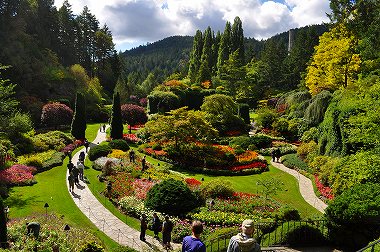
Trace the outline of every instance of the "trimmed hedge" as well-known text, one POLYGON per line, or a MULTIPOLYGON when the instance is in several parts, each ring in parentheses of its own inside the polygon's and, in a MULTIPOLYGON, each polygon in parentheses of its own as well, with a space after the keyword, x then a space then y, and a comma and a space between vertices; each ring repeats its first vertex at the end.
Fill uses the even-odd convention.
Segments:
POLYGON ((128 141, 126 141, 122 139, 114 139, 109 142, 109 146, 113 149, 118 149, 124 151, 128 151, 130 148, 127 142, 128 141))
POLYGON ((112 152, 112 148, 110 147, 109 143, 101 143, 100 145, 92 146, 94 147, 90 148, 88 155, 89 160, 92 161, 93 161, 100 157, 106 156, 110 153, 112 152))

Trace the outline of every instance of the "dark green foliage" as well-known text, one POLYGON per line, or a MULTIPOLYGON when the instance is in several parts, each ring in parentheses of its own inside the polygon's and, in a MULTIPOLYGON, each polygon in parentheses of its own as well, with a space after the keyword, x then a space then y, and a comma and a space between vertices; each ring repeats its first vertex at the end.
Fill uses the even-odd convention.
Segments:
POLYGON ((130 148, 128 144, 125 140, 121 139, 114 139, 109 142, 109 146, 113 149, 118 149, 124 151, 128 151, 130 148))
POLYGON ((248 104, 242 103, 243 104, 238 104, 239 108, 240 117, 243 119, 246 124, 249 124, 250 123, 249 106, 248 104))
POLYGON ((181 215, 182 216, 188 212, 192 210, 199 205, 199 201, 195 194, 182 182, 177 180, 172 179, 168 179, 161 182, 161 183, 154 185, 147 195, 145 206, 151 209, 164 213, 177 216, 181 215))
POLYGON ((297 154, 288 154, 284 156, 282 156, 281 160, 284 165, 289 168, 299 170, 303 170, 309 172, 311 172, 311 170, 305 162, 299 158, 297 154))
POLYGON ((171 110, 178 108, 179 102, 179 97, 175 94, 173 92, 153 91, 148 97, 148 110, 150 114, 161 112, 161 113, 170 111, 171 110))
POLYGON ((319 93, 315 96, 312 98, 311 102, 307 108, 306 108, 304 117, 307 122, 310 126, 316 126, 321 122, 323 121, 324 115, 327 108, 332 98, 332 94, 328 91, 327 92, 326 90, 319 93))
POLYGON ((79 252, 103 252, 104 250, 105 249, 94 241, 87 241, 87 243, 80 248, 79 252))
POLYGON ((201 59, 203 48, 203 38, 201 30, 197 30, 195 35, 194 37, 192 50, 190 54, 189 67, 188 75, 190 79, 190 81, 194 83, 196 80, 201 63, 201 59))
POLYGON ((343 246, 348 247, 352 250, 360 248, 366 245, 370 241, 377 239, 380 235, 380 184, 367 183, 365 184, 357 185, 336 197, 334 201, 330 204, 326 210, 326 216, 330 230, 331 239, 335 242, 343 246))
POLYGON ((115 93, 113 98, 112 115, 111 120, 111 124, 110 137, 113 139, 121 139, 123 136, 123 127, 120 102, 120 97, 119 93, 115 93))
POLYGON ((237 145, 241 146, 244 150, 248 149, 249 146, 252 145, 256 146, 258 149, 270 147, 272 140, 272 138, 266 135, 257 134, 250 137, 246 136, 241 136, 232 138, 229 143, 230 146, 237 146, 237 145))
POLYGON ((109 144, 110 143, 101 143, 100 145, 92 146, 94 147, 90 148, 88 155, 89 160, 92 161, 96 160, 97 158, 107 156, 110 152, 111 154, 112 149, 109 144))
POLYGON ((234 22, 232 26, 231 33, 231 52, 238 52, 238 56, 239 60, 243 65, 245 61, 244 56, 244 36, 243 31, 242 22, 239 17, 235 17, 234 22))
POLYGON ((288 244, 292 246, 309 245, 315 245, 326 244, 328 241, 328 239, 321 231, 317 226, 306 224, 302 224, 304 225, 297 226, 295 227, 286 234, 283 241, 284 244, 288 244))
POLYGON ((1 195, 0 198, 0 248, 7 248, 7 228, 5 215, 3 201, 1 195))
POLYGON ((291 208, 287 206, 285 206, 281 208, 280 207, 279 214, 278 218, 283 221, 301 220, 301 218, 298 210, 296 209, 291 208))
POLYGON ((278 116, 278 114, 274 110, 267 108, 263 108, 256 111, 257 115, 258 114, 256 119, 255 120, 258 126, 261 127, 265 128, 270 129, 272 128, 272 124, 276 119, 278 116))
POLYGON ((86 112, 85 99, 82 93, 77 93, 76 97, 75 106, 75 110, 73 120, 71 126, 71 134, 77 139, 83 139, 85 138, 86 124, 86 112))

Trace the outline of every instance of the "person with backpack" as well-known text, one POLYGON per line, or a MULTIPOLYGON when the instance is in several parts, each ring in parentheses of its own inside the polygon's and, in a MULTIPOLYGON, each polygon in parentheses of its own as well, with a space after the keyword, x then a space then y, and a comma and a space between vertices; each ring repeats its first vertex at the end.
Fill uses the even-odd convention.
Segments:
POLYGON ((170 249, 171 247, 170 243, 171 241, 171 233, 173 228, 173 224, 170 220, 168 215, 166 215, 162 227, 162 239, 163 247, 167 249, 170 249))
POLYGON ((241 228, 242 232, 234 236, 230 239, 229 245, 227 249, 227 252, 260 252, 261 250, 260 246, 257 242, 255 238, 253 238, 254 228, 254 223, 251 219, 247 219, 243 221, 241 228))

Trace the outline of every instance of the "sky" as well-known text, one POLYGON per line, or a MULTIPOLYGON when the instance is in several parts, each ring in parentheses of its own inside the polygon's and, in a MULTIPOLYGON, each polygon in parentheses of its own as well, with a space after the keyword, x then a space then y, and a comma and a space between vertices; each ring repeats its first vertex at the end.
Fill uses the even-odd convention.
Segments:
MULTIPOLYGON (((86 5, 99 21, 102 27, 105 23, 111 29, 116 51, 124 51, 142 45, 160 40, 170 36, 179 35, 188 35, 193 36, 197 30, 203 31, 209 26, 215 31, 223 31, 227 20, 233 24, 234 17, 239 16, 243 24, 244 36, 257 39, 265 39, 290 29, 313 24, 319 24, 330 21, 325 13, 330 13, 329 0, 277 0, 273 1, 261 0, 69 0, 74 14, 79 15, 86 5)), ((61 7, 63 0, 54 0, 57 8, 61 7)))

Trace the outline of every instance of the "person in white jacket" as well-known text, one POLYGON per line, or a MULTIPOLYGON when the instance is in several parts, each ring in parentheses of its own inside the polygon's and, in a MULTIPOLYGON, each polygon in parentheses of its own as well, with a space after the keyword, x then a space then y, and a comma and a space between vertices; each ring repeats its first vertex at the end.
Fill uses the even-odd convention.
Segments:
POLYGON ((227 251, 228 252, 260 252, 261 250, 260 246, 257 242, 252 236, 253 236, 254 228, 254 224, 252 220, 248 219, 243 221, 242 226, 241 225, 242 232, 232 237, 231 237, 227 251))

